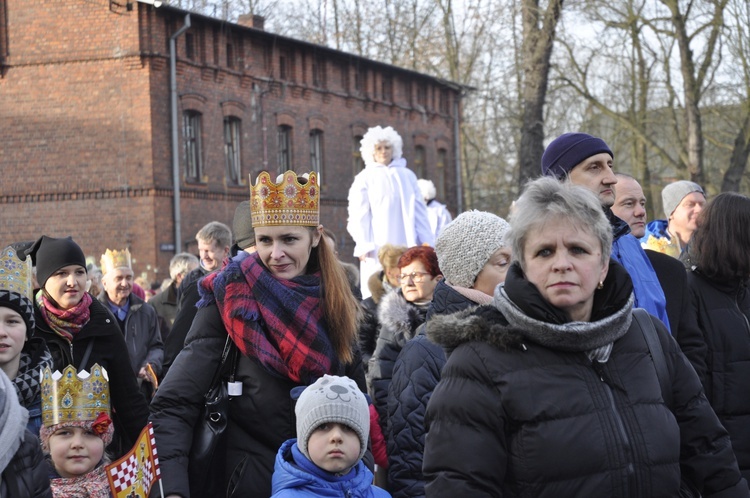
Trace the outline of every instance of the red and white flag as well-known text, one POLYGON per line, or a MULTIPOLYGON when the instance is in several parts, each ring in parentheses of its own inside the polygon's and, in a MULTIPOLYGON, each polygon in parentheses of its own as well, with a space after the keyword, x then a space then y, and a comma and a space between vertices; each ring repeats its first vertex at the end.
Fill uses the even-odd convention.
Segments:
POLYGON ((130 451, 119 459, 106 467, 106 471, 112 493, 115 498, 147 498, 153 484, 160 479, 160 470, 152 423, 150 421, 140 434, 136 443, 130 451))

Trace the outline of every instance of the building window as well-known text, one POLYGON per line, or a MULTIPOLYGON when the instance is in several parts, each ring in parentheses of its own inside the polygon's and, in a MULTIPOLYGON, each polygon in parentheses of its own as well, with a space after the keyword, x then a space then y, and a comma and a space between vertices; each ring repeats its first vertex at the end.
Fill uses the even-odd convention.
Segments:
POLYGON ((220 32, 218 27, 214 26, 212 31, 213 53, 213 64, 218 66, 220 62, 220 32))
POLYGON ((425 178, 425 149, 422 145, 415 146, 415 155, 412 168, 416 174, 417 178, 425 178))
POLYGON ((442 114, 450 114, 450 98, 449 93, 447 89, 442 89, 440 92, 439 105, 439 109, 442 114))
POLYGON ((226 64, 228 68, 233 69, 235 66, 236 61, 235 56, 235 46, 231 43, 226 43, 226 64))
POLYGON ((381 92, 382 100, 388 102, 393 102, 393 78, 390 76, 384 75, 382 79, 381 92))
POLYGON ((310 131, 309 139, 310 151, 311 169, 319 174, 322 173, 323 155, 323 131, 316 129, 310 131))
POLYGON ((186 180, 193 182, 201 182, 203 178, 202 149, 201 138, 201 113, 194 111, 185 111, 183 114, 183 131, 186 166, 186 180))
POLYGON ((295 81, 294 66, 294 55, 292 50, 287 49, 281 51, 279 58, 279 78, 283 80, 291 81, 295 81))
POLYGON ((341 71, 341 84, 343 91, 348 93, 350 89, 350 83, 349 66, 345 63, 341 63, 340 69, 341 71))
POLYGON ((281 173, 291 169, 291 134, 292 128, 287 125, 278 126, 277 138, 278 146, 278 166, 281 173))
POLYGON ((226 171, 228 183, 234 185, 240 185, 244 184, 241 164, 241 147, 240 143, 241 131, 241 120, 235 117, 224 117, 224 143, 225 153, 226 171))
POLYGON ((444 149, 438 149, 437 154, 436 172, 434 182, 438 199, 445 199, 445 180, 447 157, 447 151, 444 149))
POLYGON ((193 34, 189 33, 185 33, 186 54, 186 58, 191 60, 195 60, 195 40, 193 34))
POLYGON ((355 74, 355 91, 360 94, 365 96, 367 93, 367 70, 364 68, 358 68, 355 74))
POLYGON ((417 96, 416 100, 417 104, 425 108, 427 103, 427 86, 423 83, 419 83, 417 86, 417 96))
POLYGON ((352 147, 353 169, 352 169, 354 177, 361 171, 365 168, 360 149, 361 145, 362 135, 357 135, 353 137, 352 147))
POLYGON ((316 56, 313 60, 312 67, 312 83, 314 87, 322 88, 326 88, 326 63, 323 57, 316 56))

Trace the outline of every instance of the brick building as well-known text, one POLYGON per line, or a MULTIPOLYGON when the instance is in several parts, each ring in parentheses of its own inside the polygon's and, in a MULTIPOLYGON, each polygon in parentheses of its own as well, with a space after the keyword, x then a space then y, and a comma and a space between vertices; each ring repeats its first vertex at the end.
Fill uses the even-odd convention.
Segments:
POLYGON ((347 192, 354 175, 360 170, 359 140, 369 126, 392 125, 404 138, 404 156, 417 176, 434 179, 441 198, 454 213, 459 202, 456 168, 457 130, 461 87, 439 79, 264 31, 261 18, 250 19, 255 28, 190 13, 189 25, 186 11, 136 0, 6 0, 0 3, 0 202, 1 244, 34 239, 42 234, 60 236, 71 235, 96 262, 106 248, 131 247, 136 273, 154 281, 168 277, 168 263, 176 248, 195 252, 194 235, 207 221, 218 220, 230 225, 236 204, 249 196, 249 179, 264 169, 277 173, 287 169, 320 171, 322 189, 321 220, 338 235, 340 255, 350 255, 353 245, 345 229, 347 192), (178 182, 173 182, 171 97, 175 94, 178 124, 178 182), (176 87, 170 91, 170 38, 176 43, 176 87), (179 218, 180 243, 176 244, 175 218, 179 218))

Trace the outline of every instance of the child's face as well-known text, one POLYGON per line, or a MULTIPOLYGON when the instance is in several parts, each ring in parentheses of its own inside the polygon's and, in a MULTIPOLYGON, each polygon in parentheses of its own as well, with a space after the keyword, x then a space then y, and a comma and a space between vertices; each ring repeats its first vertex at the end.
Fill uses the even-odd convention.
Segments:
POLYGON ((320 426, 313 431, 308 442, 308 452, 313 463, 324 470, 333 473, 340 473, 348 470, 356 464, 359 458, 360 448, 360 442, 359 437, 355 431, 347 426, 337 423, 327 423, 320 426))
POLYGON ((61 477, 69 478, 85 474, 93 470, 102 459, 104 452, 104 442, 100 437, 92 432, 80 427, 64 427, 55 431, 50 437, 49 441, 50 455, 57 471, 61 477))

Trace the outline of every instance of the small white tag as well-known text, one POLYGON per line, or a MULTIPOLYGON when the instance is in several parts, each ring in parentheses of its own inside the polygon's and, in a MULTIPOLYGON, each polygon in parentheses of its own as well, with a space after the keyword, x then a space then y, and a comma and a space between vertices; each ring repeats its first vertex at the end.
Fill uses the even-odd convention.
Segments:
POLYGON ((242 382, 236 381, 234 382, 228 382, 228 394, 231 396, 241 396, 242 392, 243 385, 242 382))

